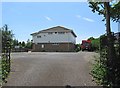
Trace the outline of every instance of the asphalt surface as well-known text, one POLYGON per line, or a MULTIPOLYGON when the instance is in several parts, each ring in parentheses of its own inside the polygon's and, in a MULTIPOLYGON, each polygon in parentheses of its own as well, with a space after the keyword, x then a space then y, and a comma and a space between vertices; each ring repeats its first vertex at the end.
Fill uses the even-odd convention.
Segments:
POLYGON ((89 73, 90 73, 91 65, 93 58, 94 60, 94 56, 97 53, 89 52, 68 53, 50 52, 52 53, 46 52, 35 52, 29 53, 25 52, 23 53, 13 53, 12 56, 12 65, 11 72, 7 80, 9 81, 3 86, 64 86, 68 85, 75 86, 93 86, 97 85, 92 81, 92 78, 89 73))

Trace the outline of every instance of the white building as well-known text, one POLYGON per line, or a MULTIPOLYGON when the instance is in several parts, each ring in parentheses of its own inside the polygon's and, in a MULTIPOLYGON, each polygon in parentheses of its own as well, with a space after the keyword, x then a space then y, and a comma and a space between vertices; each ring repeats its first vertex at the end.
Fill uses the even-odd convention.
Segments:
POLYGON ((73 31, 73 30, 68 29, 64 27, 58 26, 56 27, 54 27, 47 29, 31 34, 33 39, 33 51, 74 51, 75 47, 76 39, 77 36, 76 35, 73 31))

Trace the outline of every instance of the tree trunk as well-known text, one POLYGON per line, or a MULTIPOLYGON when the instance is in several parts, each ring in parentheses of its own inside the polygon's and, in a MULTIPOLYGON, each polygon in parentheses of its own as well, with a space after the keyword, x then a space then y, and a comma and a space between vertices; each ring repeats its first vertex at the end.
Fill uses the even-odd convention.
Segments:
POLYGON ((110 23, 110 7, 109 2, 104 2, 104 5, 106 13, 106 25, 107 39, 107 48, 108 46, 107 53, 107 62, 106 60, 107 68, 107 80, 109 85, 110 83, 110 86, 113 86, 115 83, 114 84, 115 80, 114 73, 115 75, 114 71, 114 67, 115 65, 113 64, 116 64, 112 62, 116 62, 112 60, 115 60, 115 55, 114 42, 114 38, 111 32, 110 23))
POLYGON ((110 21, 110 7, 109 2, 104 2, 104 6, 106 10, 106 27, 107 35, 111 34, 110 21))

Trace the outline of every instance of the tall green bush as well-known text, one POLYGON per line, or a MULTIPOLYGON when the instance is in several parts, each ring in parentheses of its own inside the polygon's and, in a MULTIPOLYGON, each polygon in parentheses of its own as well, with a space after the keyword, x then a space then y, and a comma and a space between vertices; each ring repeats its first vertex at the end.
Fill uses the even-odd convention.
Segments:
POLYGON ((119 54, 120 50, 120 36, 119 39, 115 39, 115 36, 112 36, 114 45, 114 50, 113 48, 114 53, 113 54, 115 58, 112 58, 112 60, 110 59, 108 59, 108 45, 109 43, 107 41, 107 36, 103 35, 100 37, 100 57, 96 59, 96 62, 93 66, 93 68, 91 72, 92 72, 92 75, 95 80, 98 84, 102 85, 106 88, 116 88, 117 85, 117 87, 120 86, 120 52, 119 54), (114 42, 117 41, 117 43, 114 42))
POLYGON ((10 71, 10 54, 12 47, 13 34, 12 31, 8 30, 8 26, 6 25, 5 25, 1 28, 2 32, 2 57, 1 61, 2 73, 2 79, 5 83, 6 81, 5 80, 7 77, 10 71))
POLYGON ((92 48, 93 51, 99 51, 100 47, 100 38, 97 38, 91 37, 87 39, 90 40, 91 40, 92 48))

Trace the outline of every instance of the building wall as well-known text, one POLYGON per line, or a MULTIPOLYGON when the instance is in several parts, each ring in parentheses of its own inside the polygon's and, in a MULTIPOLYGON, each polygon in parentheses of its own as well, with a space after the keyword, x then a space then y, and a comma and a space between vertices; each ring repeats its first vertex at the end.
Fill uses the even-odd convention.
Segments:
POLYGON ((58 31, 57 33, 53 32, 53 34, 44 33, 40 33, 36 35, 33 36, 33 43, 37 44, 38 43, 57 43, 70 42, 75 44, 76 43, 76 39, 71 32, 65 32, 65 34, 58 34, 58 31), (37 37, 38 35, 39 37, 40 38, 37 37))
POLYGON ((68 52, 69 51, 70 52, 75 50, 75 44, 71 43, 43 43, 35 44, 34 42, 32 51, 35 52, 43 51, 50 52, 68 52))

